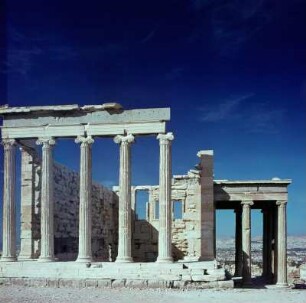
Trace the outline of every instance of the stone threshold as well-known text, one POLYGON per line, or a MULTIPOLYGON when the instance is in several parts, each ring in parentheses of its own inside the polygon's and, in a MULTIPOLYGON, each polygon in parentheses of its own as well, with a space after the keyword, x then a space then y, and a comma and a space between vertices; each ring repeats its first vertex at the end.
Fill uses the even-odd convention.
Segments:
POLYGON ((16 262, 0 262, 0 283, 5 284, 14 284, 27 286, 56 287, 74 287, 78 288, 87 287, 125 287, 148 288, 232 288, 234 284, 233 280, 228 280, 224 268, 219 268, 215 261, 189 262, 159 263, 124 263, 102 262, 83 263, 75 262, 55 262, 20 261, 16 262))
POLYGON ((221 289, 227 289, 234 288, 234 284, 233 280, 206 282, 180 281, 170 280, 150 280, 142 279, 138 280, 124 279, 62 279, 37 278, 0 278, 0 286, 5 286, 14 285, 26 287, 42 287, 65 288, 79 288, 77 289, 86 288, 128 288, 145 289, 149 288, 156 289, 164 289, 168 288, 175 289, 210 289, 214 288, 221 289))

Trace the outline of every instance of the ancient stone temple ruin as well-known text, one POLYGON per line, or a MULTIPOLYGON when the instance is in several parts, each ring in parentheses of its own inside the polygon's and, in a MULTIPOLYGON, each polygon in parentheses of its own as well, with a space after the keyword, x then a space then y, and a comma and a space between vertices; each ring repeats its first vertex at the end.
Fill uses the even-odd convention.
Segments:
POLYGON ((170 108, 125 110, 116 103, 80 107, 76 105, 28 107, 0 107, 0 115, 4 118, 1 130, 4 153, 3 222, 3 247, 0 266, 0 279, 12 283, 21 283, 29 285, 88 286, 185 287, 189 285, 200 287, 233 287, 233 281, 216 261, 216 212, 220 209, 230 209, 236 213, 236 240, 235 277, 241 277, 243 285, 251 285, 251 210, 261 208, 263 216, 263 274, 269 282, 282 286, 287 285, 286 246, 286 205, 288 197, 287 187, 292 181, 276 179, 271 180, 241 181, 213 180, 213 150, 202 150, 197 153, 199 164, 184 175, 171 175, 171 144, 175 136, 167 130, 166 125, 170 118, 170 108), (131 186, 131 148, 136 136, 155 135, 160 148, 159 171, 159 184, 131 186), (106 137, 112 137, 119 150, 119 183, 111 190, 92 181, 92 148, 106 137), (80 146, 80 171, 76 172, 54 161, 52 151, 58 138, 69 138, 80 146), (139 191, 148 191, 145 219, 139 219, 135 211, 136 196, 139 191), (21 214, 20 251, 16 250, 16 193, 21 190, 20 210, 21 214), (21 189, 16 188, 16 153, 20 151, 21 157, 21 189), (179 205, 180 217, 174 217, 173 211, 175 205, 179 205))

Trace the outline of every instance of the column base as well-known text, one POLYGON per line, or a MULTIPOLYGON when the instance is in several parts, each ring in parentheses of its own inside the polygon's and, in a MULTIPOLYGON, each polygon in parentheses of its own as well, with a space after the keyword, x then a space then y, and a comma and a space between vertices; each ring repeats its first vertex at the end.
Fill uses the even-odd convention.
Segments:
POLYGON ((276 287, 282 288, 281 287, 285 288, 288 287, 288 283, 276 283, 276 287))
POLYGON ((22 256, 20 254, 18 257, 18 261, 32 261, 36 259, 32 256, 24 256, 26 255, 22 256))
POLYGON ((75 262, 84 263, 91 263, 92 262, 92 258, 90 257, 78 257, 75 261, 75 262))
POLYGON ((36 260, 39 262, 54 262, 55 260, 55 258, 53 257, 40 257, 36 260))
POLYGON ((129 263, 133 262, 133 258, 131 257, 117 257, 115 261, 115 262, 120 263, 129 263))
POLYGON ((183 259, 184 261, 189 262, 195 262, 199 261, 199 257, 195 256, 185 256, 183 259))
POLYGON ((171 257, 158 257, 156 261, 158 263, 173 263, 173 258, 171 257))
POLYGON ((14 256, 2 256, 0 260, 2 262, 13 262, 17 261, 17 258, 14 256))

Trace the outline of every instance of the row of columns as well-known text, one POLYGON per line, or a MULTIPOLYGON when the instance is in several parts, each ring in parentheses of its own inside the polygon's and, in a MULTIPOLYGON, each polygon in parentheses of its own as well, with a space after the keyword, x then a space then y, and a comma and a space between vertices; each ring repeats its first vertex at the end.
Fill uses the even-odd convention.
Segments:
MULTIPOLYGON (((287 234, 286 211, 286 205, 287 201, 276 201, 276 211, 272 208, 263 210, 263 275, 269 279, 272 279, 272 266, 273 268, 275 281, 278 286, 287 286, 287 234), (272 246, 274 246, 274 257, 272 260, 272 246)), ((235 210, 236 216, 236 226, 235 243, 236 247, 235 256, 235 276, 242 277, 243 285, 250 285, 251 283, 251 206, 255 203, 249 199, 241 202, 242 207, 235 210)))
MULTIPOLYGON (((131 147, 135 137, 131 134, 123 136, 119 135, 114 138, 114 142, 120 144, 119 198, 119 228, 118 254, 116 262, 132 262, 131 247, 132 232, 131 227, 131 147)), ((90 136, 78 136, 75 142, 80 144, 80 194, 79 217, 79 248, 77 262, 88 262, 92 261, 91 240, 91 221, 92 211, 91 200, 92 178, 92 151, 91 147, 95 140, 90 136)), ((54 219, 53 182, 53 163, 52 150, 56 140, 52 138, 39 138, 36 143, 42 146, 41 200, 41 252, 38 261, 54 261, 54 219)), ((172 262, 171 235, 171 143, 174 138, 172 133, 157 135, 160 145, 160 181, 159 194, 160 220, 158 249, 159 253, 157 262, 172 262)), ((5 139, 1 142, 4 146, 4 177, 3 200, 3 249, 1 261, 16 261, 16 256, 15 189, 16 171, 15 167, 16 159, 16 140, 5 139)))

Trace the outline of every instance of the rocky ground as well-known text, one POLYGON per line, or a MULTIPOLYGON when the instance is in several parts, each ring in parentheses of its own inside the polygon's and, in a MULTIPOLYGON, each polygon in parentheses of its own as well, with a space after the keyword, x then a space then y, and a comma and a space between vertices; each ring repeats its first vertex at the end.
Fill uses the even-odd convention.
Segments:
POLYGON ((306 290, 280 289, 276 288, 268 289, 242 289, 220 290, 173 290, 169 289, 159 290, 148 289, 144 290, 128 289, 95 289, 49 288, 21 287, 22 286, 0 286, 0 303, 55 303, 98 303, 102 302, 113 303, 123 302, 144 303, 192 303, 204 302, 207 303, 227 303, 231 302, 240 303, 244 302, 251 303, 259 302, 262 303, 306 303, 306 290))

